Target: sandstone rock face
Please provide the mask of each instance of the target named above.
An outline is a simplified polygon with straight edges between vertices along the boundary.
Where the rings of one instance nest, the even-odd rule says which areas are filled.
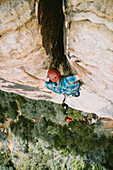
[[[49,100],[58,103],[62,103],[64,96],[62,95],[55,94],[42,85],[33,80],[21,71],[20,67],[24,66],[29,73],[37,77],[47,80],[47,72],[50,67],[56,67],[60,70],[62,74],[66,73],[68,67],[64,53],[67,55],[75,55],[87,65],[83,66],[88,72],[86,77],[83,80],[84,84],[81,88],[81,95],[77,98],[70,96],[66,97],[66,102],[69,106],[82,111],[91,113],[93,112],[97,114],[101,117],[113,118],[113,21],[113,1],[111,0],[106,1],[102,0],[98,1],[80,0],[70,0],[64,3],[65,7],[62,8],[62,2],[59,0],[54,2],[51,0],[30,1],[26,0],[16,0],[14,1],[7,0],[1,1],[0,8],[0,90],[2,90],[17,93],[26,97],[38,100]],[[65,17],[65,27],[63,29],[64,15]],[[65,33],[63,38],[63,31]],[[63,46],[63,39],[65,40]]]
[[[50,100],[58,102],[61,102],[61,98],[63,99],[63,96],[60,98],[53,94],[40,84],[26,76],[20,69],[21,65],[25,67],[26,71],[39,78],[46,80],[47,78],[47,72],[50,67],[55,67],[59,68],[62,73],[63,65],[65,65],[65,61],[63,49],[62,30],[63,32],[63,21],[62,4],[60,0],[53,4],[51,0],[36,2],[35,1],[17,0],[13,1],[7,0],[1,2],[0,7],[0,89],[6,91],[14,92],[27,97],[35,99]],[[59,20],[60,20],[60,24],[57,24]],[[60,36],[60,42],[58,40]]]
[[[65,14],[66,18],[67,34],[66,55],[75,55],[86,64],[87,64],[86,68],[89,72],[84,80],[84,85],[81,91],[81,96],[76,100],[70,99],[70,97],[67,98],[67,102],[74,108],[75,104],[77,109],[81,109],[90,112],[96,112],[100,117],[109,115],[109,117],[113,118],[113,21],[113,1],[103,1],[105,0],[97,1],[81,0],[73,1],[75,0],[70,0],[66,9]]]

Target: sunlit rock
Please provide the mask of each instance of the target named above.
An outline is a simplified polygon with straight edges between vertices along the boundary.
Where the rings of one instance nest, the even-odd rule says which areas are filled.
[[[6,0],[0,2],[0,90],[12,92],[34,99],[39,100],[39,99],[52,101],[58,103],[62,103],[64,96],[62,95],[55,94],[42,85],[27,76],[20,68],[22,65],[31,74],[46,81],[47,79],[47,72],[50,67],[56,67],[64,74],[68,73],[68,66],[65,55],[75,55],[87,65],[83,66],[88,72],[86,77],[83,80],[83,84],[80,91],[81,95],[77,98],[70,96],[66,98],[66,102],[70,107],[87,112],[93,112],[97,114],[101,117],[113,118],[113,21],[113,4],[112,0],[106,2],[103,0],[99,1],[79,0],[70,0],[64,3],[62,8],[62,3],[60,0],[56,1],[49,0],[35,1],[19,0],[12,1]]]

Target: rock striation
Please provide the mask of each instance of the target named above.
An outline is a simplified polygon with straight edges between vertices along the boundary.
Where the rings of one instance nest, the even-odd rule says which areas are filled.
[[[64,1],[63,6],[61,0],[56,1],[48,0],[31,1],[27,0],[5,0],[0,2],[0,90],[16,93],[37,100],[48,100],[61,104],[65,96],[56,94],[50,91],[45,87],[31,79],[21,71],[20,67],[23,65],[28,72],[37,77],[47,80],[47,72],[50,67],[56,67],[60,70],[62,74],[67,74],[69,69],[69,65],[66,60],[66,55],[75,55],[77,58],[85,63],[84,69],[88,71],[87,75],[83,80],[83,84],[81,88],[81,93],[80,97],[76,98],[70,96],[66,97],[66,103],[71,107],[85,112],[94,113],[101,117],[113,118],[113,1],[111,0],[106,1],[102,0],[88,1],[90,0],[74,0]],[[73,68],[72,71],[74,73]]]
[[[76,100],[72,102],[71,100],[67,98],[67,102],[74,103],[73,105],[76,105],[78,110],[82,107],[83,110],[90,112],[96,112],[100,117],[109,115],[109,117],[113,118],[113,21],[113,1],[102,1],[104,0],[98,1],[78,0],[76,1],[70,0],[67,5],[65,10],[66,22],[67,36],[66,51],[66,55],[73,55],[78,56],[79,60],[82,60],[86,64],[86,68],[89,72],[84,80],[84,86],[82,87],[81,96]]]

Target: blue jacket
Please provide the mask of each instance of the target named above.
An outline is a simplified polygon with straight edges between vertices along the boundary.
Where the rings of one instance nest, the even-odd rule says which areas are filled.
[[[55,92],[56,93],[60,94],[73,95],[78,91],[79,91],[80,86],[80,82],[77,80],[75,74],[74,76],[70,76],[66,75],[67,76],[62,75],[64,76],[61,76],[61,79],[57,82],[59,83],[50,82],[52,81],[46,82],[45,83],[46,87],[51,90]]]

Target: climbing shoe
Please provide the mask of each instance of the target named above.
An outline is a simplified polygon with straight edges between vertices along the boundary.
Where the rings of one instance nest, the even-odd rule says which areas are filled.
[[[72,96],[77,97],[81,96],[80,95],[80,92],[78,91],[73,94],[72,95]]]

